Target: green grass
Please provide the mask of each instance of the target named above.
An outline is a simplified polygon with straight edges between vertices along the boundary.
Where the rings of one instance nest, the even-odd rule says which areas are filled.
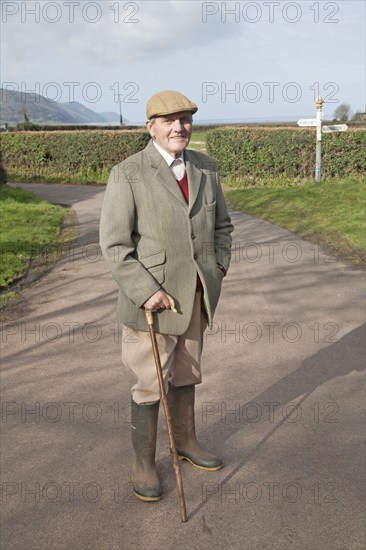
[[[193,131],[192,134],[190,142],[188,146],[188,148],[190,148],[207,154],[206,141],[206,132]]]
[[[12,188],[5,185],[0,185],[0,206],[1,224],[0,247],[1,252],[0,275],[0,288],[7,289],[11,283],[26,273],[30,266],[31,261],[35,264],[48,261],[56,254],[60,252],[60,226],[67,210],[60,206],[50,204],[28,191]]]
[[[252,187],[243,189],[226,191],[225,194],[228,204],[234,208],[270,221],[289,230],[310,241],[319,243],[331,249],[333,253],[358,265],[364,264],[366,257],[365,226],[365,178],[347,178],[342,180],[325,181],[320,183],[311,182],[293,187],[275,188],[266,187],[256,188]]]

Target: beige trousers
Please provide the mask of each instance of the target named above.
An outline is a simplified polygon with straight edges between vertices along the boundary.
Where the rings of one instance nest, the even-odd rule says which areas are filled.
[[[207,324],[201,310],[201,292],[196,292],[191,322],[186,332],[179,336],[156,334],[166,392],[168,389],[168,382],[175,386],[183,386],[201,383],[201,359],[203,339],[203,334]],[[132,388],[132,398],[138,404],[157,402],[160,398],[159,386],[149,333],[135,330],[130,327],[122,325],[122,362],[124,366],[134,373],[137,378],[137,382]]]

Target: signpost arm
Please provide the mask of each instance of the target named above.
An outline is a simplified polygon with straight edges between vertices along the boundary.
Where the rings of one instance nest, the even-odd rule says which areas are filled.
[[[321,97],[318,97],[316,101],[316,106],[317,110],[316,117],[317,122],[316,149],[316,158],[315,175],[315,179],[317,182],[321,181],[321,150],[322,128],[322,109],[324,101]]]
[[[317,115],[315,119],[301,119],[297,121],[298,126],[303,127],[316,127],[317,130],[316,135],[316,154],[315,175],[315,179],[317,182],[321,181],[321,147],[322,133],[343,132],[347,130],[348,126],[345,124],[325,126],[322,126],[323,114],[322,108],[324,101],[321,97],[318,97],[316,101]]]

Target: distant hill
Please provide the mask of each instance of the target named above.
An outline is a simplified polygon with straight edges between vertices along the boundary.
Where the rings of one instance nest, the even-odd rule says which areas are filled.
[[[78,102],[56,102],[34,93],[23,93],[0,88],[0,124],[4,123],[15,124],[24,122],[26,114],[30,122],[38,124],[75,124],[112,123],[119,124],[119,114],[110,112],[104,113],[97,113]]]
[[[91,122],[105,122],[101,114],[96,113],[78,102],[74,102],[64,103],[61,102],[57,104],[61,110],[66,113],[72,118],[74,123],[83,123],[83,124]]]
[[[119,114],[118,114],[114,112],[103,112],[99,114],[103,117],[103,118],[105,122],[113,123],[115,124],[119,124],[119,120],[120,120]],[[123,119],[123,123],[126,124],[130,123],[129,122],[127,119]]]

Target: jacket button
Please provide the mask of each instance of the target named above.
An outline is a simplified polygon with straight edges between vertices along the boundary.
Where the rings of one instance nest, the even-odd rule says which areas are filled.
[[[194,260],[197,260],[198,257],[197,254],[193,254],[195,255],[193,256]]]
[[[193,241],[196,237],[193,233],[191,236],[191,237]]]

